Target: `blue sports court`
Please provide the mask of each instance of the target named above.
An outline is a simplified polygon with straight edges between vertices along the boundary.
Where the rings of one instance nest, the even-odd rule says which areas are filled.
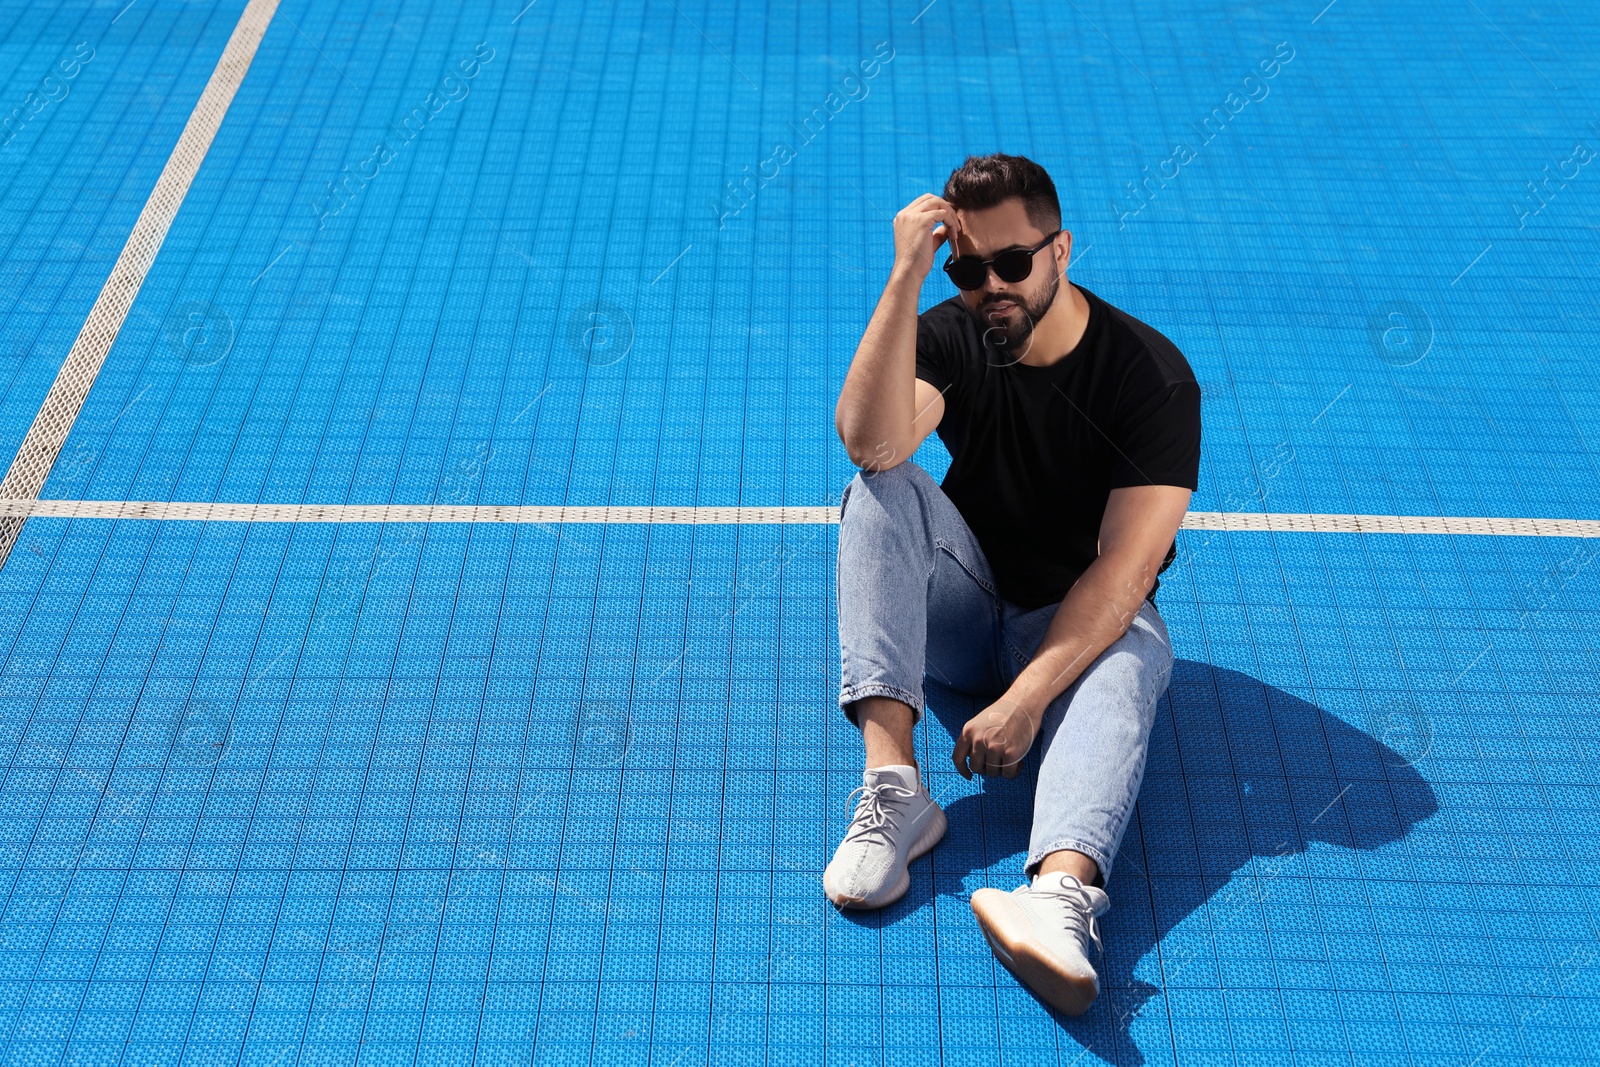
[[[1600,1056],[1600,8],[1567,0],[769,4],[720,0],[249,0],[0,0],[0,460],[0,937],[0,1032],[6,1064],[459,1064],[704,1065],[1583,1064]],[[861,738],[840,713],[835,573],[840,493],[856,472],[834,429],[834,402],[893,259],[891,217],[973,153],[1025,153],[1052,172],[1075,248],[1070,278],[1170,336],[1200,379],[1204,434],[1199,486],[1156,599],[1177,653],[1137,805],[1110,883],[1101,997],[1079,1018],[1053,1012],[997,963],[971,917],[972,891],[1018,884],[1030,826],[1030,779],[962,778],[946,756],[971,702],[937,693],[917,737],[950,830],[892,907],[840,912],[820,887],[860,778]],[[938,477],[950,459],[932,436],[914,458]],[[924,308],[957,292],[934,270]]]

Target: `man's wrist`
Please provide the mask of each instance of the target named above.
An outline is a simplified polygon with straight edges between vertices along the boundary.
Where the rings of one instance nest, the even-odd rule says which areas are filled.
[[[1025,716],[1036,730],[1042,721],[1045,712],[1052,697],[1040,699],[1040,695],[1033,692],[1031,687],[1019,690],[1019,685],[1022,681],[1020,676],[1001,698],[1000,702],[1009,705],[1012,714]]]
[[[1036,728],[1041,723],[1050,703],[1075,682],[1082,669],[1075,670],[1085,659],[1084,649],[1068,659],[1067,649],[1051,648],[1038,653],[1013,682],[1004,698],[1031,718]]]
[[[887,283],[889,287],[910,287],[919,291],[928,273],[927,269],[921,269],[916,262],[905,262],[897,259],[893,266]]]

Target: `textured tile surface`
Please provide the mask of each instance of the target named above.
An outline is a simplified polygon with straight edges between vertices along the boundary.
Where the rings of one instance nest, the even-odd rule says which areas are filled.
[[[1016,884],[1027,837],[1031,779],[969,784],[947,768],[948,734],[972,704],[938,693],[924,755],[952,828],[897,906],[867,917],[836,914],[818,888],[858,777],[859,741],[838,714],[832,527],[318,525],[31,519],[0,576],[0,1021],[7,1062],[717,1064],[1591,1063],[1600,1058],[1600,542],[1562,539],[1186,532],[1158,597],[1181,658],[1161,707],[1142,795],[1111,884],[1104,996],[1082,1019],[1055,1018],[992,961],[965,900],[977,886]],[[853,471],[832,433],[832,402],[889,266],[889,216],[972,152],[1023,151],[1051,168],[1080,257],[1070,276],[1174,338],[1204,383],[1205,450],[1196,510],[1600,518],[1595,272],[1600,175],[1573,146],[1600,152],[1596,11],[1579,3],[998,5],[509,4],[285,0],[44,491],[46,497],[241,502],[766,505],[833,504]],[[0,159],[0,454],[20,441],[238,18],[242,3],[28,4],[0,2],[0,114],[19,108]]]

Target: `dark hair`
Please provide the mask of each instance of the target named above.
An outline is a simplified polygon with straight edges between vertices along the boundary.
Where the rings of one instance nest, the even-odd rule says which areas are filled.
[[[1061,227],[1060,205],[1053,181],[1040,165],[1025,157],[997,153],[984,156],[970,156],[948,177],[942,197],[958,210],[971,211],[986,209],[1013,198],[1022,198],[1029,222],[1044,234],[1057,230]]]

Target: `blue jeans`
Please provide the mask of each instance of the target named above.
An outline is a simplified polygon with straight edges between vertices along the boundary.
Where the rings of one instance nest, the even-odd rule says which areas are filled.
[[[987,559],[956,507],[926,471],[909,460],[882,471],[857,473],[842,497],[837,564],[839,631],[842,663],[840,705],[851,718],[851,703],[869,695],[889,697],[909,705],[919,722],[924,710],[923,680],[925,673],[952,690],[989,700],[1001,696],[1031,659],[1059,604],[1027,611],[999,597]],[[1049,853],[1069,848],[1093,858],[1107,881],[1143,777],[1149,736],[1158,702],[1170,679],[1174,657],[1167,629],[1152,601],[1146,600],[1123,635],[1100,654],[1078,678],[1049,704],[1035,745],[1041,750],[1026,871],[1031,875]]]

